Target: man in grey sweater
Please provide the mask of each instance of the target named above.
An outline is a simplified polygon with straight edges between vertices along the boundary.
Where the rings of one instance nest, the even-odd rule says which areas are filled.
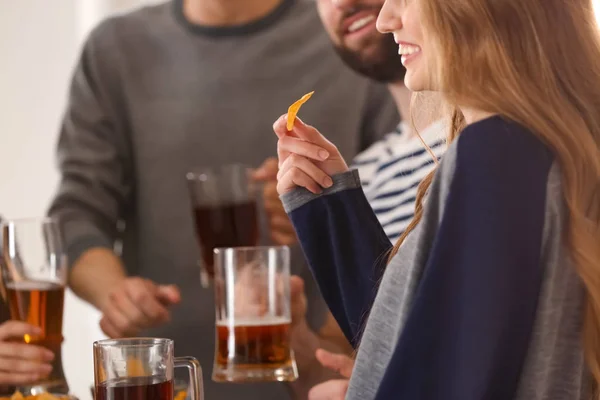
[[[315,96],[302,108],[302,115],[328,132],[345,157],[352,157],[395,126],[399,118],[385,86],[372,83],[346,68],[336,55],[323,29],[312,0],[177,0],[109,19],[92,32],[85,45],[73,79],[58,146],[58,156],[62,179],[49,213],[61,219],[71,263],[69,282],[75,293],[102,311],[101,327],[110,337],[145,335],[175,338],[177,354],[196,356],[204,368],[206,398],[280,399],[288,397],[286,387],[278,384],[237,385],[217,384],[210,381],[214,344],[214,292],[201,288],[197,263],[200,255],[194,233],[192,213],[184,175],[195,166],[238,162],[257,166],[276,153],[276,142],[271,133],[272,120],[303,94],[315,89]],[[307,326],[319,333],[328,312],[300,256],[294,259],[296,273],[305,277],[308,302]],[[301,378],[309,365],[299,361]],[[122,241],[122,252],[114,252],[114,244]]]

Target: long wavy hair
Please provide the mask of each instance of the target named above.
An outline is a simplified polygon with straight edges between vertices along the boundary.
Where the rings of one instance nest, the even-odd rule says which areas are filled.
[[[561,167],[565,204],[569,208],[565,242],[586,290],[586,306],[582,340],[586,361],[598,387],[600,380],[600,73],[600,36],[591,0],[411,0],[419,2],[425,41],[434,57],[431,63],[431,75],[435,89],[442,93],[451,108],[451,118],[448,144],[456,139],[466,124],[458,105],[499,115],[525,126],[552,149]],[[433,171],[419,186],[414,219],[393,249],[392,256],[397,252],[402,242],[422,217],[424,196],[433,178]]]

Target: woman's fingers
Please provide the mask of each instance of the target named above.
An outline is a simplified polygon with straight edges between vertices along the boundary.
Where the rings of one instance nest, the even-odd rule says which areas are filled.
[[[33,361],[38,361],[49,362],[53,360],[55,356],[53,352],[41,346],[23,343],[7,342],[0,342],[0,365],[3,359],[19,359]]]
[[[335,380],[330,380],[317,385],[310,389],[308,396],[308,400],[343,400],[345,397],[348,389],[349,383],[349,379],[337,379]]]
[[[328,159],[330,154],[324,148],[303,140],[289,136],[284,136],[278,140],[278,153],[280,156],[280,166],[283,161],[281,156],[285,154],[285,159],[289,153],[295,154],[317,161],[324,161]]]
[[[315,194],[319,194],[323,191],[317,182],[302,170],[295,166],[291,166],[278,182],[278,192],[282,195],[291,191],[298,187],[303,187]]]
[[[281,116],[274,122],[273,127],[273,129],[275,133],[280,139],[285,136],[289,135],[294,136],[293,131],[288,131],[287,128],[287,114],[285,114]]]
[[[52,367],[49,363],[18,358],[2,358],[0,361],[0,372],[10,372],[24,374],[30,374],[30,373],[46,375],[52,371]]]
[[[275,130],[279,138],[277,150],[280,167],[290,154],[296,154],[318,161],[324,161],[328,159],[330,155],[329,151],[322,147],[314,144],[309,141],[301,139],[285,130],[285,120],[283,117],[282,122],[276,122],[274,126],[280,131]],[[333,147],[330,143],[328,147]]]
[[[298,186],[303,187],[313,193],[318,194],[322,192],[322,188],[329,188],[333,183],[331,176],[349,170],[337,148],[330,142],[315,128],[306,124],[297,117],[292,131],[288,131],[286,125],[286,115],[282,115],[274,124],[273,128],[279,139],[278,144],[279,171],[277,175],[278,180],[277,191],[280,195],[289,192]]]
[[[354,366],[354,362],[351,358],[344,354],[333,353],[322,349],[318,349],[316,353],[316,357],[319,362],[325,367],[338,373],[346,378],[350,378]]]
[[[0,341],[4,341],[8,339],[15,338],[22,338],[25,334],[34,335],[41,335],[44,331],[40,328],[21,321],[10,320],[0,324]]]
[[[291,154],[282,165],[278,173],[278,179],[280,179],[287,174],[290,169],[296,168],[303,172],[315,182],[318,186],[326,188],[330,187],[333,183],[332,179],[324,172],[312,162],[306,158],[295,154]]]
[[[299,118],[297,118],[292,132],[300,139],[306,141],[323,148],[332,154],[337,153],[337,148],[317,129],[311,126],[306,124]]]
[[[31,384],[37,382],[48,375],[47,373],[29,373],[7,372],[0,372],[0,385],[20,385]]]
[[[321,147],[331,153],[336,150],[334,145],[328,140],[315,128],[304,123],[300,118],[296,117],[293,129],[290,131],[287,130],[286,123],[287,114],[283,114],[273,125],[273,129],[279,139],[289,136],[298,138]]]

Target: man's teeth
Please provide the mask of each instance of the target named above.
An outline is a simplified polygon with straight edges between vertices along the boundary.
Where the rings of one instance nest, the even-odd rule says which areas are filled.
[[[362,28],[377,18],[373,15],[369,15],[357,20],[350,25],[348,29],[348,32],[352,33]]]
[[[399,44],[399,48],[398,53],[400,55],[407,55],[405,56],[411,55],[420,51],[421,50],[419,46],[404,44]]]

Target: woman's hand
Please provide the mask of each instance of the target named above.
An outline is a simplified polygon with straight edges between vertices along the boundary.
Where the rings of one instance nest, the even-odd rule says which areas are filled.
[[[331,176],[348,171],[347,165],[335,145],[330,142],[315,128],[305,124],[298,118],[296,118],[293,129],[288,132],[286,126],[286,115],[282,115],[274,124],[273,128],[279,139],[278,144],[279,169],[277,190],[280,195],[287,193],[298,187],[303,187],[313,193],[318,194],[322,192],[322,188],[329,188],[333,183]]]
[[[0,324],[0,385],[19,385],[32,383],[41,379],[49,375],[52,369],[50,363],[54,358],[54,354],[49,350],[43,347],[36,345],[16,342],[11,340],[18,339],[23,340],[24,335],[40,335],[42,332],[40,328],[18,321],[10,320]]]
[[[297,243],[297,237],[293,226],[284,208],[277,191],[277,176],[279,168],[277,158],[272,157],[265,160],[261,166],[253,172],[253,179],[258,182],[262,183],[263,200],[265,211],[269,225],[271,240],[277,245],[285,245],[289,246]]]
[[[340,374],[343,379],[335,379],[324,382],[312,388],[309,393],[308,400],[341,400],[345,399],[354,364],[354,360],[343,354],[336,354],[320,349],[316,353],[317,359],[323,366]]]

